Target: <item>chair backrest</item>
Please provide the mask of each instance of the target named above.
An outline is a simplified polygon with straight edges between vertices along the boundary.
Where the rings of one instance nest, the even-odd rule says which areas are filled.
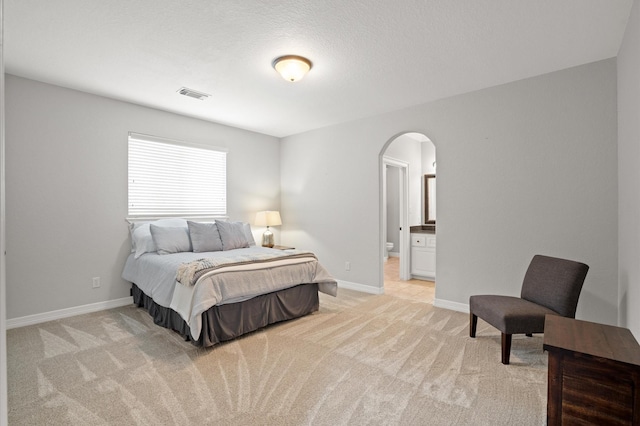
[[[535,255],[532,260],[526,272],[521,291],[521,298],[546,307],[565,317],[574,318],[576,312],[579,296],[587,273],[589,268],[586,264],[574,261],[539,255]]]

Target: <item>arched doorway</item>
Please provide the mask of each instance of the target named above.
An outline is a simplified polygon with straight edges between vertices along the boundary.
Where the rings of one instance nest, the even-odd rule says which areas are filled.
[[[423,184],[425,175],[435,175],[435,145],[424,133],[408,132],[394,137],[387,142],[380,153],[380,183],[380,209],[381,213],[380,236],[380,251],[382,260],[381,281],[384,287],[389,270],[395,270],[398,278],[393,281],[406,281],[415,278],[426,278],[413,276],[411,265],[411,227],[425,226],[427,219],[425,215],[425,191]]]

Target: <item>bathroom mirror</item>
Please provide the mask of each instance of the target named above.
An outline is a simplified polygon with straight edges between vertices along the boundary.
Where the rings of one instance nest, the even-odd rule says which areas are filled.
[[[423,186],[424,190],[424,224],[436,224],[436,174],[424,174],[424,182]]]

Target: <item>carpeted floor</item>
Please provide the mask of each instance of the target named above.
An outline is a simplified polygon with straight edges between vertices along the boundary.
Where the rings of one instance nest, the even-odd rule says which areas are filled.
[[[514,336],[511,366],[500,364],[500,334],[480,320],[477,339],[468,338],[468,315],[391,295],[370,295],[341,289],[337,298],[321,295],[320,311],[306,317],[272,326],[231,342],[203,350],[181,340],[176,334],[153,324],[147,312],[131,306],[8,330],[9,418],[10,425],[119,425],[208,424],[243,425],[359,425],[363,424],[442,425],[543,425],[546,420],[546,355],[542,351],[542,336],[530,338]]]

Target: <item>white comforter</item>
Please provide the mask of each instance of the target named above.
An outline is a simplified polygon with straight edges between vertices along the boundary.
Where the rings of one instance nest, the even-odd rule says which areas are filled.
[[[246,264],[229,267],[215,273],[203,275],[194,286],[180,285],[176,280],[176,273],[180,264],[204,258],[225,257],[230,255],[257,254],[275,250],[255,246],[226,252],[211,252],[199,253],[187,252],[164,255],[153,253],[145,253],[137,259],[131,254],[126,262],[122,277],[126,280],[134,283],[160,306],[169,307],[179,313],[191,329],[192,338],[198,340],[201,330],[201,313],[216,305],[240,302],[256,296],[306,283],[318,283],[320,291],[335,296],[337,292],[337,283],[318,261],[298,258],[277,260],[268,264]]]

